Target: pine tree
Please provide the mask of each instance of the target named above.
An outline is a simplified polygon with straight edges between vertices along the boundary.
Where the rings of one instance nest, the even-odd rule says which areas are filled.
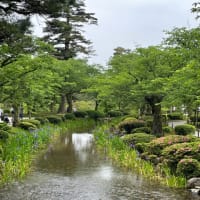
[[[44,39],[55,46],[56,50],[55,56],[60,59],[69,60],[67,59],[76,57],[78,53],[89,54],[92,52],[91,48],[91,44],[90,40],[86,39],[83,33],[84,33],[82,29],[85,24],[97,24],[97,20],[94,16],[94,13],[90,13],[86,12],[85,8],[85,4],[84,0],[69,0],[64,3],[62,8],[59,12],[51,14],[44,30],[47,34]]]

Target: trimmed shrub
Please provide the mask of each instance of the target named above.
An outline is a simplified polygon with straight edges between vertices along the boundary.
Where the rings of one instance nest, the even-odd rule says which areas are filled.
[[[141,128],[137,128],[133,129],[131,133],[145,133],[150,134],[151,133],[151,129],[148,127],[139,127]]]
[[[140,120],[128,120],[126,119],[120,123],[119,124],[119,128],[120,130],[124,130],[128,133],[131,133],[132,130],[136,128],[142,127],[146,127],[144,126],[146,125],[144,121]]]
[[[5,123],[0,123],[0,130],[7,131],[11,130],[11,127],[7,125],[9,124]]]
[[[177,166],[176,173],[179,175],[181,175],[187,178],[188,179],[194,177],[199,177],[200,175],[200,163],[195,159],[189,158],[191,159],[184,159],[180,160]]]
[[[104,114],[98,111],[93,110],[90,110],[86,111],[86,112],[89,118],[96,120],[100,118],[104,117]]]
[[[179,112],[174,112],[169,114],[168,113],[168,118],[171,120],[183,120],[183,114]]]
[[[137,143],[135,146],[135,148],[140,154],[146,152],[147,154],[146,150],[147,151],[149,143]]]
[[[29,122],[19,122],[18,127],[19,127],[25,130],[36,130],[37,128],[37,126]]]
[[[173,128],[168,126],[164,126],[166,127],[163,127],[163,133],[165,134],[168,133],[166,134],[173,133]]]
[[[195,127],[191,125],[185,124],[183,125],[177,125],[175,128],[175,133],[178,135],[183,135],[194,134],[195,132]]]
[[[161,151],[166,147],[174,144],[179,143],[191,142],[196,140],[196,137],[189,136],[173,135],[168,135],[170,136],[161,137],[153,140],[149,143],[149,146],[148,150],[150,154],[161,155]]]
[[[109,111],[107,114],[107,116],[112,117],[118,117],[123,115],[124,114],[120,111]]]
[[[121,138],[123,141],[124,142],[129,145],[134,144],[134,145],[138,143],[147,143],[156,138],[155,137],[155,136],[149,134],[143,133],[134,133],[136,134],[131,134],[122,136]]]
[[[190,121],[193,122],[197,122],[195,121],[200,122],[200,116],[196,117],[198,116],[190,116]]]
[[[173,160],[174,163],[178,163],[181,159],[190,157],[196,159],[200,161],[200,143],[198,142],[186,142],[188,143],[175,144],[165,148],[164,150],[163,148],[162,154],[166,159],[170,159]]]
[[[58,116],[47,116],[48,121],[53,124],[58,124],[62,122],[62,118]]]
[[[72,113],[66,113],[64,117],[65,117],[66,120],[74,120],[75,119],[75,115]]]
[[[1,130],[0,131],[0,142],[1,140],[5,142],[8,138],[9,137],[9,133],[7,131]]]
[[[37,127],[39,127],[41,124],[39,120],[33,119],[27,119],[20,121],[23,122],[27,122],[33,124]]]
[[[41,124],[49,123],[48,119],[44,117],[37,117],[34,119],[40,121],[40,125]]]
[[[80,118],[85,118],[87,115],[87,113],[83,111],[78,111],[74,112],[75,117]]]

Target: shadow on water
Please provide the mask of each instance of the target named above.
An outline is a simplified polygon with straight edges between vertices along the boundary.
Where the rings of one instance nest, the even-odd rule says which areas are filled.
[[[21,182],[17,182],[1,190],[0,191],[0,199],[3,200],[150,200],[148,199],[157,200],[187,200],[198,199],[187,191],[183,190],[175,190],[163,187],[147,181],[138,176],[133,174],[113,165],[107,156],[96,151],[93,141],[93,135],[86,133],[72,133],[74,134],[61,135],[58,141],[54,144],[49,146],[46,152],[40,156],[35,163],[35,168],[34,172]]]

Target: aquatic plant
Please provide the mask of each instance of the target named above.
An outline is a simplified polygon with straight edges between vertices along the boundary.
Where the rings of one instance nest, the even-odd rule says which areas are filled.
[[[138,152],[126,145],[125,144],[120,138],[114,135],[110,135],[109,130],[108,132],[108,127],[104,126],[97,128],[94,133],[95,135],[95,139],[97,146],[101,149],[103,148],[113,160],[121,166],[122,166],[134,171],[136,173],[140,174],[149,179],[154,181],[158,181],[163,184],[168,185],[166,186],[180,188],[185,186],[186,180],[184,177],[180,176],[175,176],[171,174],[170,169],[166,166],[160,168],[162,169],[155,169],[155,167],[151,162],[143,160],[138,156]]]

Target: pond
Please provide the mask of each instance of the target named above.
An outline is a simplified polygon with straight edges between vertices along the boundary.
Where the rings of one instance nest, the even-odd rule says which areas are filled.
[[[127,171],[122,168],[118,167],[107,157],[105,153],[101,153],[96,150],[93,140],[93,135],[88,133],[73,133],[71,134],[61,135],[58,141],[52,145],[49,145],[48,149],[35,160],[33,172],[22,181],[14,183],[0,190],[0,199],[3,200],[150,200],[148,199],[157,200],[187,200],[198,199],[198,197],[193,195],[188,191],[184,190],[170,189],[149,181],[139,176]]]

